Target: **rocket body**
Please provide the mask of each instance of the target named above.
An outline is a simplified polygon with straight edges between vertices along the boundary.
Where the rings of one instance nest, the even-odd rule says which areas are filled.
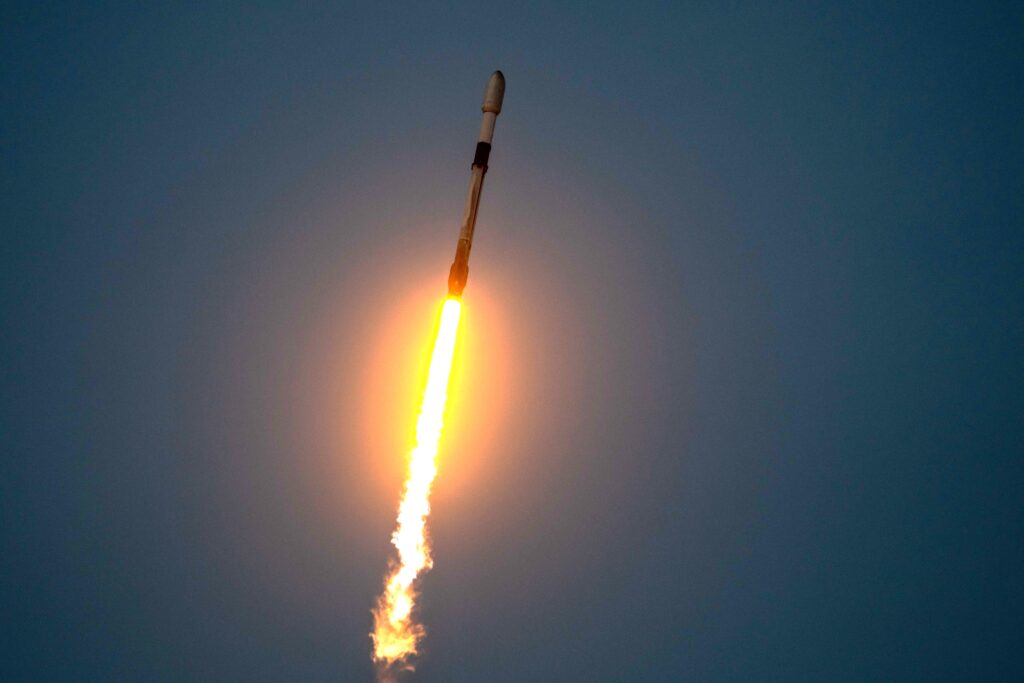
[[[505,86],[503,74],[499,71],[495,71],[487,82],[482,109],[483,114],[479,137],[471,169],[470,185],[455,255],[449,274],[448,293],[450,297],[460,298],[468,278],[468,261],[470,255],[484,177],[486,171],[497,117],[501,110]]]

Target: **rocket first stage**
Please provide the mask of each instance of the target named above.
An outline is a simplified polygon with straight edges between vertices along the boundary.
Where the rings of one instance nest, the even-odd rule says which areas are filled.
[[[482,108],[483,116],[474,158],[471,168],[471,180],[461,228],[454,260],[450,270],[448,282],[448,296],[460,299],[468,277],[468,265],[484,177],[486,171],[496,119],[501,110],[505,87],[504,75],[499,71],[495,71],[490,77],[486,87]]]

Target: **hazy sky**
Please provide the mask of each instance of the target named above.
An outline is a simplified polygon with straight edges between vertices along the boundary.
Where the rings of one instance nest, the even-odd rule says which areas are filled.
[[[370,612],[385,570],[423,364],[454,248],[488,74],[500,67],[508,83],[481,208],[431,526],[437,564],[421,585],[427,639],[414,681],[712,681],[1019,680],[1024,674],[1023,387],[1024,13],[1014,3],[666,4],[455,4],[360,11],[305,2],[288,9],[242,2],[198,9],[171,2],[119,7],[6,4],[0,16],[0,229],[0,597],[0,676],[6,680],[371,680]]]

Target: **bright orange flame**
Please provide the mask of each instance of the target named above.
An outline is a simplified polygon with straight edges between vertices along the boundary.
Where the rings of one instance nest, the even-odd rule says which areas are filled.
[[[413,584],[420,573],[433,566],[424,528],[430,511],[429,494],[437,471],[435,461],[442,430],[447,391],[458,327],[461,305],[459,300],[450,298],[445,301],[431,359],[427,382],[416,428],[416,443],[410,455],[409,471],[392,541],[398,552],[398,562],[393,566],[374,612],[374,659],[388,666],[416,654],[418,641],[424,633],[423,627],[413,621],[412,615],[415,599]]]

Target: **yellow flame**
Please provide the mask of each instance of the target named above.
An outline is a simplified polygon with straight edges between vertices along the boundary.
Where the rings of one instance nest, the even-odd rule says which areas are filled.
[[[429,493],[436,474],[436,457],[443,424],[448,384],[460,315],[461,301],[449,297],[445,302],[431,359],[427,382],[416,428],[416,442],[410,456],[409,471],[392,541],[398,552],[398,562],[393,566],[374,612],[374,660],[389,665],[416,654],[418,641],[424,634],[424,627],[414,622],[412,613],[415,601],[414,582],[420,573],[433,565],[425,533],[425,523],[430,510]]]

